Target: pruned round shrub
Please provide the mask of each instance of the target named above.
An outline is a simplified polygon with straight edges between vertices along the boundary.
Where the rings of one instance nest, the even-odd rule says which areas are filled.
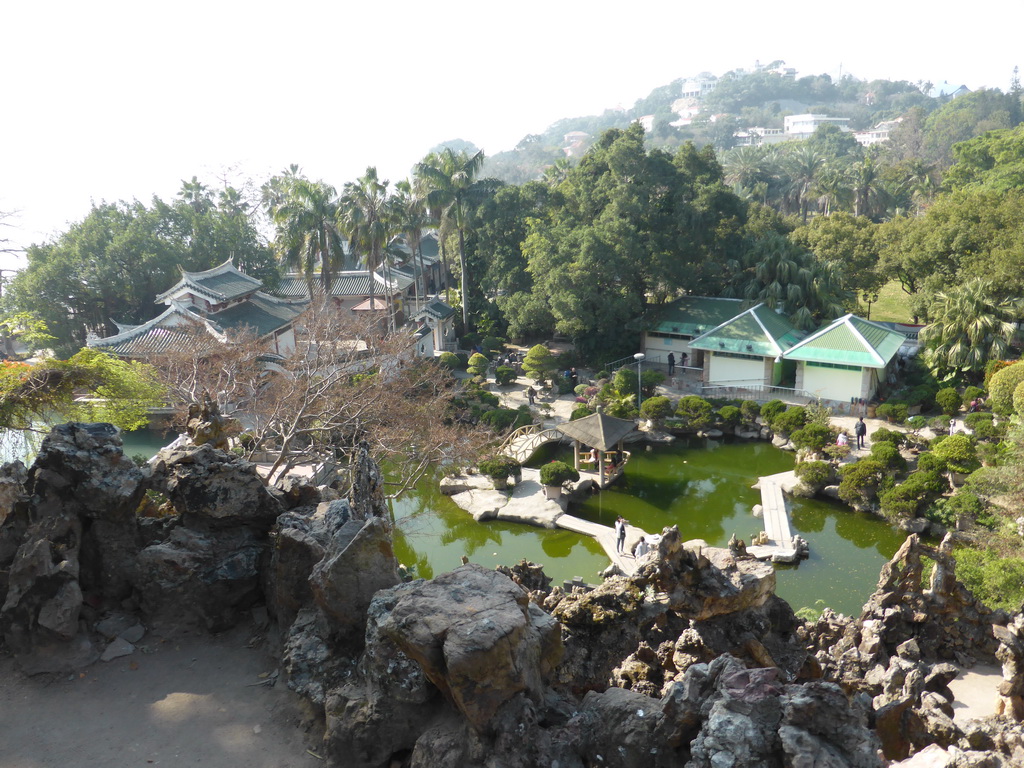
[[[801,406],[792,406],[775,416],[770,423],[770,427],[773,431],[787,435],[791,435],[805,426],[806,422],[806,410]]]
[[[922,509],[945,490],[946,484],[938,472],[914,472],[902,483],[882,493],[879,498],[880,508],[883,514],[891,519],[916,517]]]
[[[808,461],[797,464],[794,471],[796,476],[804,487],[804,491],[809,495],[820,492],[825,486],[830,484],[835,478],[834,470],[830,462],[820,461]]]
[[[841,499],[852,506],[863,509],[872,507],[877,499],[878,492],[886,475],[885,465],[878,461],[867,457],[851,464],[847,464],[840,469],[841,480],[839,486],[839,495]]]
[[[573,466],[561,461],[553,461],[541,466],[540,471],[540,479],[542,484],[546,486],[559,486],[568,481],[578,481],[580,476],[579,473]]]
[[[878,406],[876,413],[879,418],[884,418],[895,423],[901,423],[905,422],[908,416],[909,409],[906,403],[898,402],[889,402]]]
[[[588,389],[590,388],[588,384],[577,384],[573,389],[574,394],[579,397],[583,397]]]
[[[664,396],[656,396],[648,399],[643,402],[640,409],[640,416],[645,419],[655,422],[660,422],[672,414],[672,405],[670,399]]]
[[[762,410],[760,405],[756,401],[746,400],[741,403],[740,408],[742,418],[745,423],[753,424],[761,413]]]
[[[949,471],[966,474],[972,472],[980,467],[980,462],[977,457],[976,447],[971,437],[962,433],[958,433],[946,438],[934,447],[933,451],[937,456],[945,461]]]
[[[931,450],[920,455],[918,461],[918,469],[924,471],[930,471],[943,472],[947,471],[946,461],[942,457],[937,455]]]
[[[812,451],[820,452],[835,441],[836,437],[835,431],[829,427],[814,423],[807,425],[791,434],[790,438],[796,448],[805,448]]]
[[[870,436],[872,444],[882,442],[888,442],[898,446],[903,445],[907,439],[902,432],[891,430],[881,427]]]
[[[998,414],[1009,415],[1013,410],[1013,398],[1015,391],[1020,383],[1024,382],[1024,364],[1016,363],[1004,368],[995,373],[988,384],[990,395],[988,402],[993,410]]]
[[[570,421],[577,420],[591,415],[595,412],[586,404],[581,403],[576,405],[571,412],[570,417]]]
[[[961,396],[953,387],[948,387],[938,391],[935,397],[936,403],[945,415],[953,415],[959,411],[963,403]]]
[[[457,355],[451,352],[442,352],[438,359],[438,364],[450,370],[456,370],[461,368],[461,361]]]
[[[871,449],[871,454],[874,459],[882,463],[888,470],[904,471],[907,466],[907,462],[901,454],[898,447],[893,442],[877,442],[872,444]]]
[[[719,409],[718,416],[724,428],[731,429],[735,428],[741,422],[741,411],[739,407],[728,405]]]
[[[514,410],[503,408],[497,408],[484,412],[480,418],[481,423],[485,424],[495,431],[500,433],[510,429],[517,428],[526,424],[531,423],[529,417],[518,410]]]
[[[504,345],[504,340],[500,338],[491,336],[485,336],[480,343],[480,347],[489,353],[497,352],[502,350]]]
[[[486,373],[489,365],[489,361],[487,357],[480,353],[475,353],[468,359],[468,364],[467,371],[475,376],[484,376]]]
[[[985,369],[984,384],[986,389],[990,391],[991,381],[994,375],[1004,369],[1015,364],[1018,361],[1008,360],[989,360],[986,364]]]
[[[964,389],[963,401],[969,403],[985,396],[985,390],[975,386],[969,386]]]
[[[763,404],[760,408],[760,415],[766,424],[770,424],[773,419],[779,414],[786,410],[786,405],[781,400],[775,399]]]
[[[681,397],[677,405],[675,413],[678,420],[677,425],[681,430],[698,431],[708,428],[713,422],[713,408],[709,402],[695,395]]]
[[[516,381],[517,377],[515,369],[509,366],[499,366],[495,372],[495,381],[500,386],[506,386],[510,385]]]

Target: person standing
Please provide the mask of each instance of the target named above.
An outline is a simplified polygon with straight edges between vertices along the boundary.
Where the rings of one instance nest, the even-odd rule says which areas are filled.
[[[949,435],[952,436],[956,431],[956,425],[957,421],[955,417],[950,419],[949,426]]]
[[[855,431],[856,440],[858,449],[862,449],[865,447],[866,425],[863,417],[860,417],[858,421],[856,422],[854,431]]]
[[[535,403],[536,393],[537,395],[536,391],[532,386],[528,388],[527,393],[529,405],[533,406]]]
[[[668,364],[668,376],[673,376],[676,362],[675,356],[673,352],[669,352],[667,360]]]
[[[618,516],[615,523],[616,543],[616,549],[617,553],[622,554],[624,551],[624,547],[626,532],[626,526],[624,518],[622,516]]]
[[[651,548],[644,536],[641,536],[634,553],[635,557],[638,559],[642,558],[650,552]]]

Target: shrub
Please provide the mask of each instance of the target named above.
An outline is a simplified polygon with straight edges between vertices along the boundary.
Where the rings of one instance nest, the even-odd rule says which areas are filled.
[[[810,495],[818,492],[834,480],[834,471],[832,465],[823,461],[808,461],[797,464],[795,468],[795,474]]]
[[[591,388],[586,384],[578,384],[573,390],[574,394],[575,394],[579,397],[583,397],[588,389]]]
[[[570,379],[561,378],[557,380],[557,389],[559,394],[562,395],[572,393],[574,388]]]
[[[587,404],[579,404],[575,406],[570,415],[570,421],[580,419],[593,414],[594,412]]]
[[[883,442],[889,442],[897,446],[903,445],[907,439],[903,433],[882,427],[875,431],[870,437],[872,444]]]
[[[672,413],[672,405],[670,399],[664,396],[656,396],[648,399],[643,402],[640,409],[640,416],[645,419],[655,422],[661,422]]]
[[[846,465],[840,469],[841,480],[839,486],[839,495],[841,499],[852,506],[864,508],[872,506],[877,498],[878,491],[885,476],[885,468],[883,464],[873,459],[865,458],[854,463]]]
[[[745,423],[753,424],[761,413],[761,407],[756,401],[746,400],[741,403],[740,408],[742,418]]]
[[[903,471],[906,470],[907,464],[896,445],[890,442],[878,442],[872,444],[871,451],[872,458],[880,462],[889,470]]]
[[[811,423],[792,433],[789,438],[797,448],[805,448],[817,452],[823,451],[825,447],[833,443],[836,438],[836,433],[832,428],[815,423]]]
[[[676,408],[676,415],[679,420],[679,429],[697,431],[705,429],[713,423],[713,409],[709,402],[696,395],[691,395],[680,398]]]
[[[526,354],[522,363],[523,371],[537,382],[544,381],[557,367],[557,361],[549,350],[543,345],[538,344],[531,348]]]
[[[1016,363],[1018,361],[1004,360],[991,360],[986,363],[984,381],[985,388],[990,391],[991,380],[995,374],[1008,367]]]
[[[1013,403],[1013,412],[1020,418],[1024,412],[1024,381],[1022,381],[1014,390],[1012,401]]]
[[[766,424],[770,424],[773,419],[779,414],[786,410],[786,405],[780,400],[775,399],[768,402],[760,407],[760,414]]]
[[[485,376],[489,363],[489,361],[487,357],[480,353],[475,353],[469,358],[467,371],[475,376]]]
[[[499,480],[507,478],[511,474],[511,470],[506,460],[502,458],[490,458],[478,463],[478,471],[494,480]]]
[[[954,388],[950,387],[939,390],[935,397],[935,401],[944,414],[949,415],[953,415],[959,411],[963,403],[961,396]]]
[[[990,424],[994,421],[994,415],[988,412],[973,412],[965,415],[963,419],[965,426],[973,430],[977,428],[981,424],[986,422]]]
[[[906,421],[909,409],[906,403],[898,402],[888,402],[877,407],[877,416],[896,423],[902,423]]]
[[[508,386],[516,381],[517,375],[514,368],[507,366],[500,366],[496,369],[495,376],[495,381],[500,386]]]
[[[776,416],[771,422],[770,426],[772,430],[783,434],[790,435],[803,427],[806,423],[806,410],[801,406],[792,406]]]
[[[530,418],[518,410],[514,410],[505,408],[498,408],[484,412],[480,417],[480,422],[490,427],[495,431],[499,433],[522,426],[530,423]]]
[[[735,428],[740,423],[741,417],[741,412],[739,407],[728,405],[719,409],[718,416],[721,421],[723,426],[729,429]]]
[[[908,418],[907,424],[913,431],[916,434],[928,425],[928,421],[924,416],[918,415]]]
[[[832,412],[831,408],[825,406],[818,402],[812,402],[804,406],[806,424],[817,424],[823,426],[830,426]]]
[[[1024,599],[1024,559],[1014,557],[1002,558],[992,551],[968,549],[956,550],[957,577],[975,596],[991,609],[1000,609],[1015,612],[1019,610]]]
[[[947,471],[946,461],[941,457],[937,455],[932,451],[921,454],[918,460],[918,469],[922,471],[930,471],[943,472]]]
[[[450,370],[458,370],[461,366],[461,361],[457,355],[451,352],[442,352],[438,359],[438,363],[442,366]]]
[[[602,380],[606,380],[610,377],[610,373],[606,370],[600,370],[596,376],[596,380],[600,381]]]
[[[975,386],[969,386],[964,389],[963,401],[968,403],[985,396],[985,390]]]
[[[919,405],[925,411],[930,410],[934,407],[937,401],[937,388],[926,384],[922,384],[912,388],[907,394],[904,399],[911,405]]]
[[[461,370],[465,370],[468,365],[469,355],[464,352],[456,352],[456,356],[459,362],[457,368]]]
[[[540,470],[540,475],[541,483],[546,486],[559,486],[568,481],[574,481],[579,480],[579,473],[574,467],[564,462],[558,461],[553,461],[543,465]]]
[[[642,370],[641,379],[641,385],[642,391],[645,397],[654,396],[657,387],[663,384],[667,377],[665,373],[652,369]]]
[[[948,437],[936,446],[933,451],[937,457],[943,459],[950,471],[961,473],[968,473],[972,472],[980,467],[974,442],[968,435],[960,433]]]
[[[993,410],[998,414],[1009,415],[1013,409],[1013,395],[1018,385],[1024,381],[1024,364],[1016,363],[1003,368],[994,374],[988,384],[990,395],[988,402]]]
[[[480,343],[480,347],[487,352],[490,353],[496,352],[502,350],[504,345],[504,340],[500,338],[492,336],[485,336]]]
[[[918,472],[909,476],[906,481],[882,493],[879,500],[882,513],[891,519],[916,517],[921,509],[932,500],[941,494],[947,485],[937,472]]]

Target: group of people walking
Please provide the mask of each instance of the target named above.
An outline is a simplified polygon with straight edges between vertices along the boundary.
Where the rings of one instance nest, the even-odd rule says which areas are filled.
[[[618,516],[615,522],[614,527],[616,538],[616,552],[621,555],[626,555],[625,549],[626,529],[628,525],[628,521],[622,516]],[[632,553],[634,557],[638,559],[643,557],[651,551],[651,545],[646,540],[645,536],[640,536],[639,540]]]

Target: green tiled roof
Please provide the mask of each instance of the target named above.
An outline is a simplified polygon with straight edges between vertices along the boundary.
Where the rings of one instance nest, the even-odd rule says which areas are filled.
[[[718,352],[727,352],[774,357],[783,353],[799,341],[799,333],[786,318],[767,307],[762,303],[732,318],[707,332],[690,342],[690,348]]]
[[[201,338],[190,332],[189,326],[193,325],[204,328],[211,334],[209,338],[212,343],[221,343],[214,340],[214,332],[202,316],[178,305],[172,304],[158,316],[138,326],[132,326],[114,335],[103,338],[87,338],[87,346],[105,351],[122,357],[135,358],[144,358],[153,355],[165,354],[177,350],[194,349]]]
[[[817,362],[846,364],[872,368],[884,368],[907,338],[904,334],[849,314],[834,321],[797,344],[785,354],[787,359]]]
[[[223,330],[249,328],[253,328],[260,338],[289,325],[303,310],[304,306],[282,301],[258,292],[245,301],[227,308],[219,312],[209,315],[209,319]]]
[[[736,316],[742,308],[742,300],[725,298],[697,297],[688,296],[676,300],[666,305],[655,314],[646,329],[651,331],[695,337],[715,327]]]
[[[332,277],[331,292],[332,297],[368,297],[371,293],[371,273],[366,270],[340,271]],[[414,283],[414,277],[406,274],[393,274],[390,281],[376,271],[372,278],[375,282],[373,295],[393,295],[406,289]],[[277,292],[281,296],[292,298],[306,298],[308,294],[307,282],[304,276],[292,273],[282,277]],[[320,276],[318,272],[313,277],[314,286],[320,286]]]
[[[228,260],[214,268],[201,272],[190,272],[182,271],[182,277],[172,288],[157,296],[156,303],[162,303],[184,288],[198,294],[209,298],[218,303],[241,297],[262,288],[262,282],[239,271]]]

